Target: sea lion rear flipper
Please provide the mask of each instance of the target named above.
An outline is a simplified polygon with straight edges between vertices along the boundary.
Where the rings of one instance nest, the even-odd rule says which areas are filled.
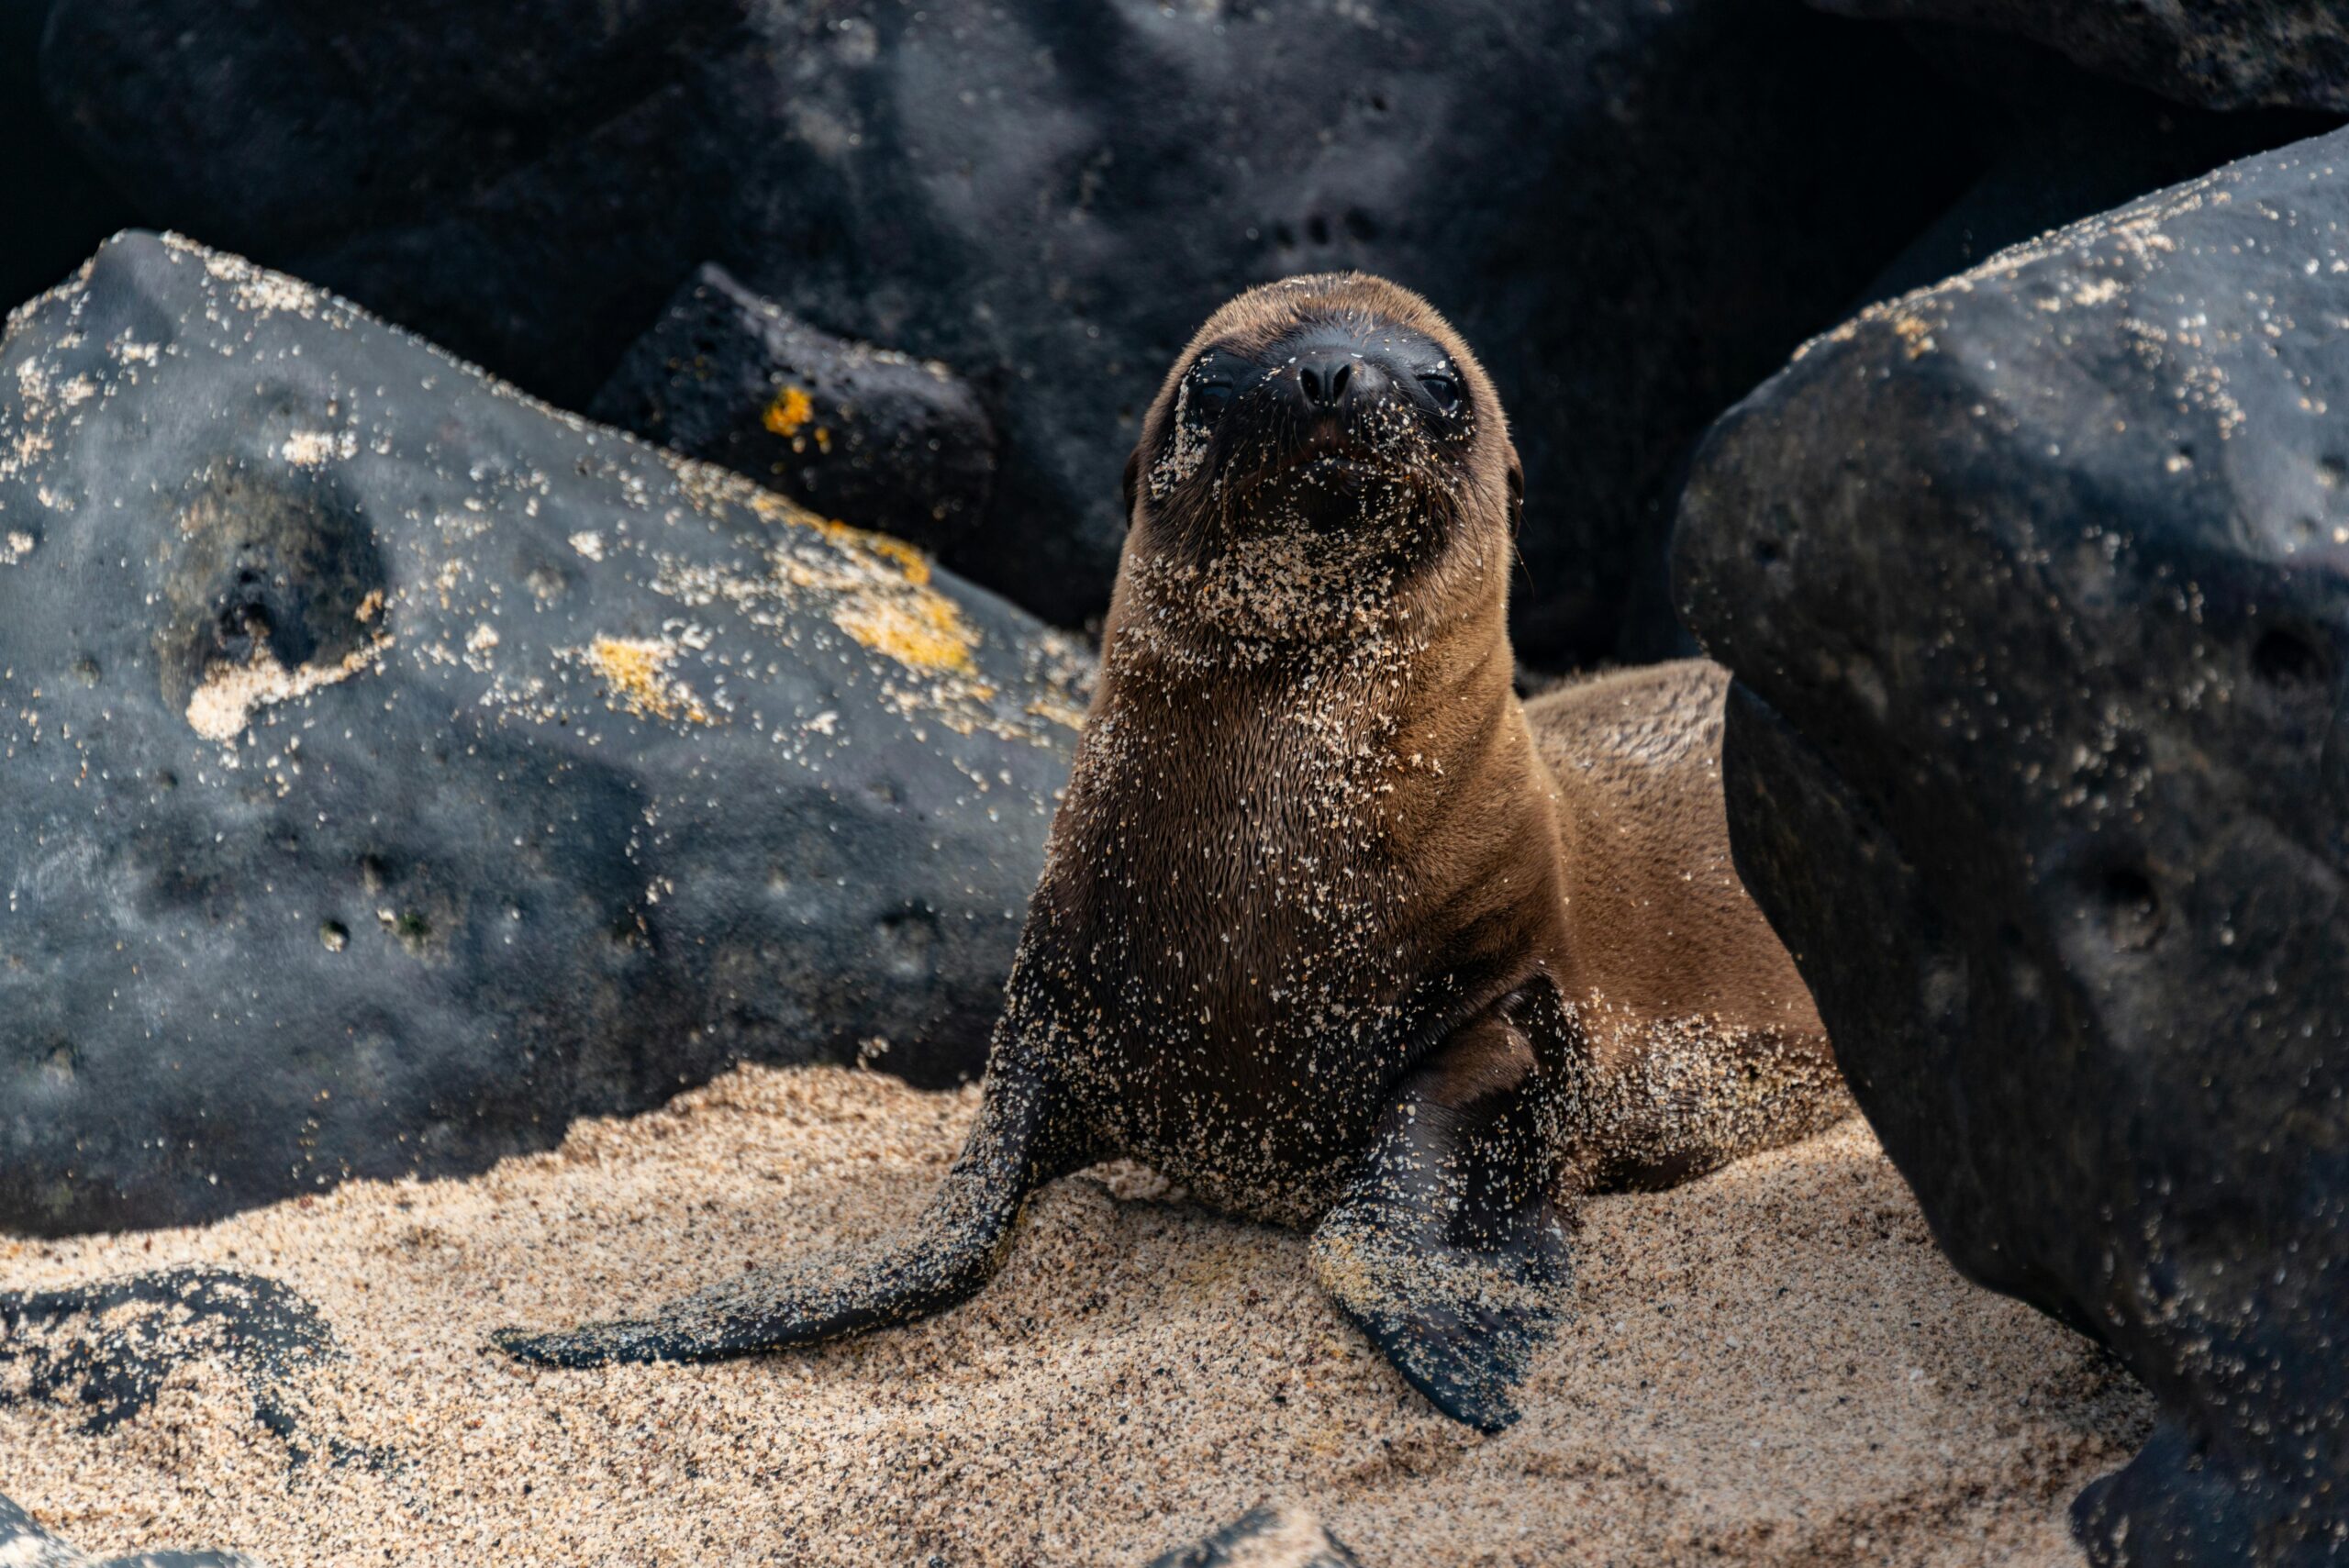
[[[1484,1432],[1498,1431],[1518,1418],[1510,1394],[1561,1315],[1568,1268],[1564,1224],[1553,1195],[1553,1135],[1542,1124],[1538,1076],[1524,1036],[1497,1010],[1465,1029],[1404,1084],[1344,1195],[1318,1225],[1309,1247],[1317,1277],[1344,1312],[1374,1340],[1405,1378],[1444,1413]]]
[[[588,1366],[618,1362],[694,1361],[820,1342],[935,1313],[970,1297],[994,1275],[1008,1253],[1025,1196],[1055,1172],[1043,1164],[1046,1091],[1033,1076],[990,1073],[979,1117],[958,1159],[926,1207],[905,1231],[855,1250],[749,1273],[672,1302],[648,1318],[587,1324],[568,1331],[542,1334],[504,1329],[490,1336],[496,1346],[526,1361],[558,1366]]]

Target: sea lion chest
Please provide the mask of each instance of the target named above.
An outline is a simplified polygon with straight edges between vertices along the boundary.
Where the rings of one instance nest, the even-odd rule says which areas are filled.
[[[1092,717],[1059,815],[1015,985],[1015,1005],[1049,1015],[1055,1071],[1100,1139],[1236,1207],[1277,1214],[1309,1206],[1367,1132],[1411,1055],[1431,995],[1421,877],[1408,832],[1411,768],[1391,660],[1355,650],[1284,666],[1192,673],[1129,662]]]

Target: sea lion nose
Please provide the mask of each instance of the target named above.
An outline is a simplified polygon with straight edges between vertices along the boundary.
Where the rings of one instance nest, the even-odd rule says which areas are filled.
[[[1318,411],[1333,412],[1373,391],[1379,378],[1375,368],[1354,354],[1341,350],[1300,357],[1296,367],[1297,385],[1306,406]]]

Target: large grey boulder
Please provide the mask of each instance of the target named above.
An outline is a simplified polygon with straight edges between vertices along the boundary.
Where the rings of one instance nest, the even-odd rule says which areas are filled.
[[[553,411],[306,284],[183,241],[133,234],[110,242],[79,277],[14,315],[0,347],[0,1229],[40,1232],[187,1223],[353,1176],[462,1171],[555,1140],[574,1117],[642,1109],[738,1061],[874,1060],[931,1084],[977,1071],[1086,693],[1084,651],[896,540],[823,522],[740,479]]]
[[[1675,552],[1686,616],[1709,651],[1734,670],[1723,766],[1738,864],[1815,992],[1854,1091],[1959,1266],[2109,1343],[2161,1399],[2165,1419],[2133,1462],[2082,1495],[2074,1520],[2097,1563],[2333,1563],[2349,1543],[2349,131],[2254,158],[1998,257],[1973,272],[1870,310],[1814,343],[1720,423],[1698,461]]]
[[[1681,464],[1704,426],[1805,336],[1823,326],[1968,176],[1964,116],[1892,31],[1819,17],[1793,0],[1264,0],[1251,5],[974,0],[747,6],[740,0],[63,0],[43,50],[44,83],[62,118],[144,215],[335,288],[567,406],[583,406],[676,289],[706,261],[818,329],[948,364],[975,387],[1004,444],[987,514],[946,561],[1064,626],[1104,608],[1125,526],[1119,479],[1142,410],[1197,322],[1245,284],[1292,272],[1361,265],[1427,292],[1475,344],[1504,392],[1527,467],[1520,648],[1546,668],[1673,637],[1662,557]]]

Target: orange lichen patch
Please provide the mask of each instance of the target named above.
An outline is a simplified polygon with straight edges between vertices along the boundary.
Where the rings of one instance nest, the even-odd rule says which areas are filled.
[[[836,519],[810,518],[809,524],[834,542],[877,555],[896,563],[909,584],[918,587],[929,585],[933,571],[930,557],[918,548],[891,535],[857,528]]]
[[[832,597],[826,612],[833,624],[862,645],[918,673],[939,676],[973,674],[981,633],[965,619],[958,605],[932,584],[933,567],[927,553],[899,539],[818,516],[796,504],[712,465],[680,461],[677,470],[687,492],[706,512],[729,503],[745,506],[762,520],[807,530],[832,548],[821,552],[786,542],[770,554],[778,584],[790,589],[809,590]],[[992,689],[967,685],[954,695],[983,702],[992,698]]]
[[[925,552],[898,538],[815,515],[778,502],[774,507],[759,510],[816,531],[861,566],[881,568],[897,581],[852,581],[795,561],[785,573],[797,585],[830,589],[841,596],[829,614],[833,623],[863,645],[920,673],[972,673],[978,636],[952,601],[931,586],[933,563]]]
[[[614,706],[640,716],[707,725],[715,721],[690,690],[667,672],[678,656],[678,650],[667,641],[598,637],[587,651],[587,660],[606,684]]]
[[[922,589],[907,595],[849,597],[832,611],[832,622],[864,647],[886,654],[909,668],[926,672],[972,673],[976,635],[952,602],[933,590]]]
[[[807,391],[796,385],[785,385],[764,411],[763,421],[765,428],[778,436],[790,437],[797,433],[814,414],[812,398]]]

